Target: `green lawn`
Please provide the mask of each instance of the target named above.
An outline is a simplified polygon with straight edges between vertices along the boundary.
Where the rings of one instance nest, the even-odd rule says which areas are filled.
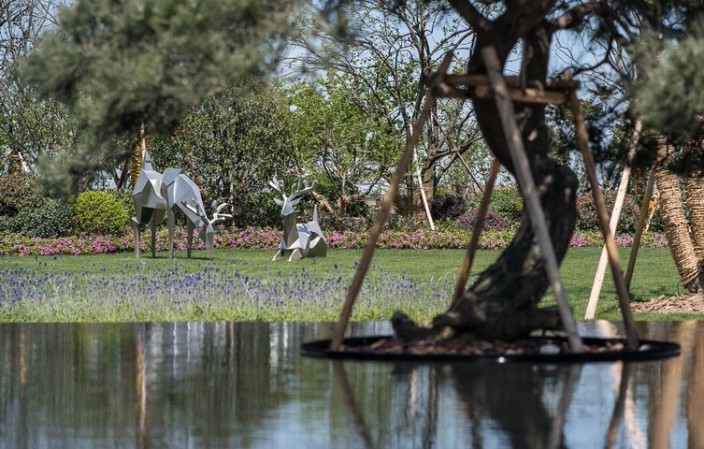
[[[345,292],[361,254],[360,250],[329,250],[327,258],[307,259],[290,263],[284,260],[271,262],[272,250],[217,250],[212,261],[202,252],[194,251],[194,258],[188,259],[181,253],[172,261],[162,252],[154,260],[147,254],[139,261],[130,253],[103,255],[26,257],[0,256],[0,275],[4,278],[0,290],[0,321],[105,321],[246,320],[333,320],[337,317]],[[396,308],[406,310],[417,319],[428,319],[446,307],[463,254],[462,250],[377,250],[353,319],[387,319]],[[644,248],[640,250],[631,288],[632,299],[639,301],[680,292],[678,277],[668,250]],[[561,274],[576,318],[583,318],[601,248],[572,248],[561,266]],[[613,286],[608,269],[596,318],[618,320],[619,315]],[[478,251],[473,273],[479,272],[498,256],[498,251]],[[704,318],[700,316],[637,315],[636,319],[665,319]],[[628,249],[622,249],[621,257],[624,267],[628,256]],[[549,292],[544,299],[545,305],[554,302]]]

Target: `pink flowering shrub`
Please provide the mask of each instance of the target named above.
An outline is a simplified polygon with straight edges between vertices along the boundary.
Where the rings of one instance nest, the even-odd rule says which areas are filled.
[[[117,237],[111,236],[87,236],[52,238],[32,238],[10,233],[0,233],[0,255],[17,255],[102,254],[134,251],[134,240],[131,234]],[[465,230],[451,230],[433,231],[429,229],[412,231],[403,231],[389,230],[382,232],[376,247],[386,249],[465,249],[470,237],[470,232]],[[268,228],[250,228],[217,231],[214,238],[214,248],[245,249],[266,249],[275,250],[278,246],[282,235],[281,231]],[[345,232],[333,231],[325,236],[329,248],[363,249],[370,235],[366,232]],[[505,248],[514,236],[512,231],[489,230],[482,233],[479,240],[479,249],[497,250]],[[573,235],[571,241],[571,247],[599,247],[603,245],[603,239],[598,232],[580,232]],[[653,233],[643,235],[641,246],[658,248],[668,246],[663,234]],[[166,251],[168,242],[168,232],[164,229],[157,231],[156,251]],[[186,251],[187,231],[177,229],[175,236],[175,245],[177,250]],[[143,253],[151,250],[151,240],[149,232],[143,232],[140,248]],[[616,235],[617,246],[630,246],[633,241],[632,235]],[[194,235],[194,248],[202,250],[205,245]]]

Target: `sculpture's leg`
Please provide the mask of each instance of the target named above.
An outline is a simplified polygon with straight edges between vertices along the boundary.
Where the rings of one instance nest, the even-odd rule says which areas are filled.
[[[157,252],[155,251],[156,245],[156,228],[157,224],[152,216],[151,225],[151,247],[152,257],[154,258],[156,257],[155,253]]]
[[[300,248],[299,250],[298,248],[292,251],[291,255],[288,260],[290,261],[294,261],[299,260],[303,257],[303,255]]]
[[[168,215],[168,221],[169,243],[169,258],[174,259],[174,234],[175,222],[174,213],[173,209],[167,211]]]
[[[138,258],[140,254],[140,242],[139,223],[136,217],[132,217],[131,221],[132,229],[133,227],[134,239],[134,248],[135,256]]]
[[[213,259],[214,257],[214,237],[212,233],[207,233],[205,243],[206,249],[210,258]]]
[[[272,259],[272,261],[276,261],[276,260],[280,259],[283,254],[283,249],[280,248],[275,254]]]
[[[191,259],[192,244],[193,240],[194,226],[192,222],[188,221],[187,230],[188,228],[187,237],[187,257]]]

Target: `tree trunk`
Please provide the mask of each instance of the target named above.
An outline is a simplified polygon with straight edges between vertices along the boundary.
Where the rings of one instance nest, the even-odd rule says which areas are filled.
[[[434,327],[439,328],[447,326],[464,333],[468,332],[479,338],[508,340],[527,335],[533,330],[561,328],[561,321],[556,310],[538,309],[537,305],[549,286],[544,259],[524,207],[522,222],[514,238],[495,263],[483,272],[478,279],[447,312],[435,318]],[[576,201],[577,177],[567,166],[559,165],[549,158],[547,131],[545,123],[545,106],[537,104],[515,104],[516,116],[522,118],[518,123],[549,230],[557,260],[561,261],[566,253],[576,220]],[[482,73],[486,71],[481,55],[481,48],[492,46],[496,49],[500,59],[505,62],[510,50],[514,47],[519,37],[523,37],[525,50],[522,76],[529,82],[543,83],[547,76],[548,49],[551,37],[546,23],[535,18],[532,14],[543,15],[539,7],[526,14],[506,14],[496,21],[490,30],[478,32],[476,49],[469,61],[469,73]],[[492,153],[510,172],[514,171],[501,122],[494,100],[473,99],[477,121]],[[529,28],[524,28],[532,20],[536,22]]]
[[[668,157],[670,153],[670,146],[665,136],[657,133],[656,138],[658,146],[658,162],[654,173],[659,194],[660,208],[663,224],[670,251],[683,285],[691,292],[698,291],[699,261],[694,246],[690,238],[687,219],[685,214],[679,177],[668,170],[666,166]]]
[[[686,202],[686,206],[689,213],[689,221],[695,253],[698,259],[700,264],[704,261],[704,177],[695,175],[689,175],[685,180]]]

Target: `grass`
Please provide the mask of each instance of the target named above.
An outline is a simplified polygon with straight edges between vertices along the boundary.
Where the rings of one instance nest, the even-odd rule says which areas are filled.
[[[260,320],[325,321],[336,319],[361,251],[332,249],[326,258],[301,260],[297,262],[271,261],[272,250],[217,250],[213,261],[203,252],[195,251],[192,260],[180,254],[172,261],[163,253],[137,259],[130,253],[102,255],[25,257],[0,256],[0,322],[106,321],[170,321],[217,320],[240,321]],[[463,254],[463,250],[378,250],[354,310],[354,320],[386,320],[394,310],[401,309],[417,319],[429,319],[446,308]],[[632,299],[639,300],[680,293],[678,277],[668,249],[641,248],[631,287]],[[561,273],[575,316],[579,319],[584,316],[601,248],[571,248],[561,267]],[[597,312],[597,319],[620,320],[614,290],[608,269]],[[479,272],[496,259],[499,251],[478,251],[472,273]],[[654,315],[636,314],[635,319],[703,319],[696,315]],[[620,256],[625,266],[629,249],[623,248]],[[549,292],[543,300],[546,305],[554,302]]]

